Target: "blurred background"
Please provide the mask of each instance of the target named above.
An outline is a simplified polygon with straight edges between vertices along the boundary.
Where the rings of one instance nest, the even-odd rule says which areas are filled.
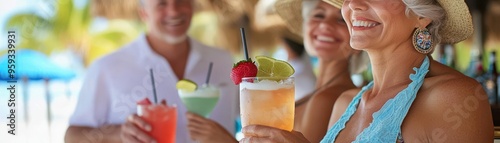
[[[62,143],[69,117],[74,109],[80,88],[88,66],[98,58],[110,53],[131,41],[141,34],[145,29],[136,12],[138,0],[0,0],[0,40],[0,65],[2,69],[0,73],[0,80],[5,80],[7,41],[7,31],[11,30],[16,31],[17,57],[17,71],[21,76],[17,84],[17,135],[13,139],[9,134],[0,133],[0,139],[10,139],[14,142],[27,143],[35,142],[42,143]],[[196,0],[196,10],[189,33],[194,38],[208,45],[214,46],[231,51],[236,59],[241,59],[239,27],[246,27],[250,48],[253,55],[267,55],[279,58],[286,59],[281,48],[280,31],[284,29],[283,21],[273,14],[272,5],[276,0]],[[492,108],[496,109],[497,105],[494,97],[498,97],[498,71],[500,56],[491,59],[491,52],[500,50],[500,0],[466,0],[473,15],[475,30],[474,36],[463,42],[453,45],[440,45],[433,54],[434,59],[476,79],[483,84],[489,95]],[[7,110],[3,110],[6,106],[7,96],[0,96],[0,132],[7,131],[5,116],[8,116]],[[360,75],[357,81],[359,86],[371,80],[369,69]],[[0,84],[0,95],[7,95],[7,82],[3,81]],[[311,56],[311,64],[315,64],[315,58]],[[497,110],[493,110],[493,115],[500,115]]]

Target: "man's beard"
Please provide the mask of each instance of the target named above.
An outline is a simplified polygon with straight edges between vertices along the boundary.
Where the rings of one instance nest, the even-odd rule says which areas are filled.
[[[175,36],[167,34],[159,34],[160,36],[159,38],[163,40],[165,42],[171,44],[178,44],[185,41],[187,38],[187,34],[184,34],[180,36]]]

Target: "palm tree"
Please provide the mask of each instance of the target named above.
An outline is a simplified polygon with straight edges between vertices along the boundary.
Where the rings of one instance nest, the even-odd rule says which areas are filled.
[[[50,3],[55,10],[53,14],[46,14],[54,16],[45,16],[35,12],[20,13],[13,16],[7,20],[6,29],[18,29],[20,39],[17,48],[36,50],[48,55],[54,52],[70,49],[74,51],[82,57],[85,65],[89,65],[94,60],[99,57],[115,50],[124,44],[130,41],[139,34],[140,30],[135,27],[141,27],[136,21],[116,20],[110,20],[107,29],[96,32],[91,32],[92,28],[93,18],[90,11],[91,8],[89,2],[81,8],[75,6],[73,0],[60,0]]]
[[[93,32],[92,24],[95,20],[91,14],[91,8],[89,2],[82,7],[75,7],[73,0],[58,0],[51,3],[45,3],[55,10],[51,11],[44,11],[48,13],[27,12],[19,13],[12,16],[8,19],[5,28],[7,30],[16,30],[18,42],[16,46],[18,50],[23,49],[30,49],[42,52],[47,55],[65,50],[71,50],[84,60],[84,65],[88,65],[94,60],[101,56],[116,50],[124,44],[130,41],[139,34],[141,26],[136,21],[116,20],[109,20],[107,26],[104,30]],[[51,114],[50,105],[50,95],[48,89],[48,79],[45,79],[47,110],[49,125],[50,129]],[[28,94],[24,90],[24,109],[27,109]],[[28,82],[28,77],[23,77],[23,86],[26,87]],[[25,118],[27,119],[27,110],[24,111]]]

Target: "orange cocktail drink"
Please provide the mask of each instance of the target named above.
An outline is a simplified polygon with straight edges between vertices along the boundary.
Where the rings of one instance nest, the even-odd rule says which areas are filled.
[[[294,78],[290,77],[282,78],[268,77],[270,78],[262,77],[247,77],[249,78],[244,78],[240,84],[240,98],[241,116],[242,126],[244,127],[248,125],[262,125],[274,127],[290,131],[293,129],[294,119],[295,102],[294,95],[295,91]]]
[[[151,125],[152,129],[148,134],[155,139],[157,143],[175,143],[176,129],[177,114],[177,110],[176,106],[169,106],[161,104],[154,105],[138,105],[138,115],[144,120]]]

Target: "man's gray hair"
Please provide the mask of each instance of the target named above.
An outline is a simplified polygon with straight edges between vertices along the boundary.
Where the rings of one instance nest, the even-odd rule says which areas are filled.
[[[445,10],[441,7],[437,1],[433,0],[403,0],[403,1],[406,6],[406,15],[408,16],[412,13],[420,17],[423,17],[431,19],[432,21],[427,27],[427,28],[432,36],[431,36],[433,41],[433,45],[438,45],[441,41],[441,37],[439,31],[446,17],[445,12]]]

